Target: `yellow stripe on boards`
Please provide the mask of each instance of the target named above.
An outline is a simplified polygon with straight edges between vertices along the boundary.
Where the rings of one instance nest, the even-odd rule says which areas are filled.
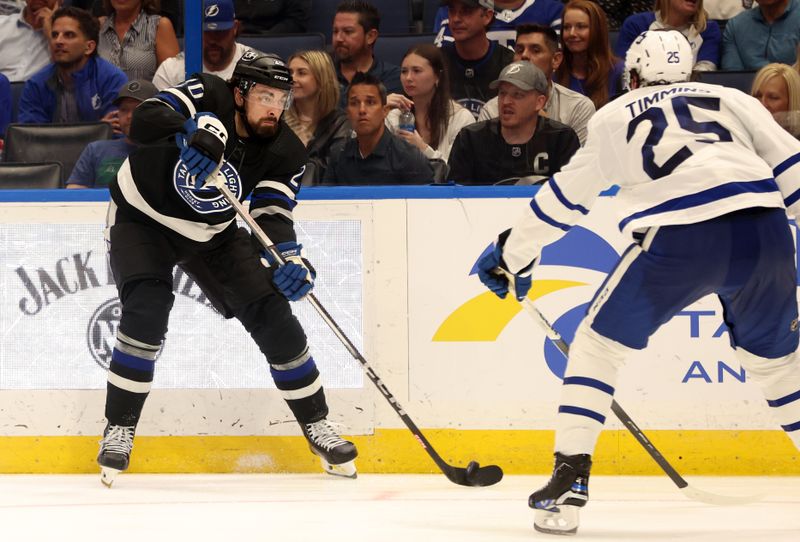
[[[320,472],[318,459],[309,452],[303,437],[215,436],[180,436],[158,437],[136,436],[130,473],[299,473]],[[672,465],[683,475],[800,475],[800,455],[782,431],[688,431],[654,430],[646,433]],[[550,474],[552,467],[553,431],[472,430],[424,429],[424,433],[447,462],[464,468],[470,460],[501,466],[507,474]],[[91,473],[99,471],[95,461],[100,436],[40,437],[0,437],[0,473]],[[407,429],[383,429],[373,435],[353,437],[359,449],[358,468],[361,473],[437,473],[438,469]],[[594,474],[642,475],[663,474],[650,457],[627,431],[606,431],[601,434],[595,455]]]

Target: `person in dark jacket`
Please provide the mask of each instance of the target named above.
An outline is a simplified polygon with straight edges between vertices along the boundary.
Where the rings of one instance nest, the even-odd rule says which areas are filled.
[[[312,5],[312,0],[235,0],[235,11],[243,26],[243,32],[247,34],[268,34],[291,33],[302,33],[306,32]]]
[[[337,108],[340,98],[340,90],[332,60],[325,51],[300,51],[289,57],[288,65],[293,78],[293,102],[283,117],[289,126],[306,146],[309,159],[303,179],[303,185],[316,184],[323,178],[328,164],[331,148],[339,143],[343,143],[350,135],[352,131],[346,115],[343,111]]]
[[[122,71],[98,56],[96,50],[99,28],[98,21],[83,9],[67,7],[58,9],[53,15],[50,45],[53,62],[32,76],[25,84],[20,99],[18,117],[19,123],[63,123],[103,121],[113,125],[115,118],[115,107],[113,103],[120,88],[127,82],[127,78]]]

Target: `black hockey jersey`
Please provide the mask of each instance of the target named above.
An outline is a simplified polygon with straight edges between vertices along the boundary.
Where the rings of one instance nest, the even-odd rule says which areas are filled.
[[[454,100],[467,109],[477,118],[485,103],[496,95],[498,91],[489,89],[490,83],[497,79],[502,69],[514,60],[514,52],[496,42],[490,41],[490,45],[486,55],[480,59],[472,61],[462,59],[458,54],[453,43],[444,43],[441,48],[447,64],[451,95]]]
[[[503,139],[499,119],[493,119],[466,126],[460,131],[453,144],[448,162],[450,167],[448,179],[460,184],[494,184],[502,180],[533,176],[550,177],[567,164],[572,156],[580,147],[578,137],[573,129],[559,122],[539,116],[534,136],[525,144],[509,144]]]
[[[179,150],[175,143],[175,134],[182,131],[182,124],[197,112],[210,112],[216,115],[225,126],[228,133],[224,164],[220,171],[232,193],[241,201],[251,194],[250,212],[274,243],[295,239],[292,210],[296,205],[296,197],[307,159],[305,147],[290,128],[281,120],[276,134],[269,138],[241,138],[236,133],[233,95],[224,80],[209,74],[196,74],[177,87],[166,89],[137,107],[133,115],[130,136],[140,146],[123,164],[110,188],[112,199],[123,210],[138,212],[159,225],[194,241],[207,242],[229,227],[236,217],[235,211],[219,191],[209,186],[199,190],[187,187],[188,170],[179,158]]]

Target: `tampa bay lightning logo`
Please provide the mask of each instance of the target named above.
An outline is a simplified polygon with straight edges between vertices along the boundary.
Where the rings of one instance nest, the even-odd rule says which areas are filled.
[[[196,188],[195,180],[186,167],[183,161],[179,160],[174,169],[173,178],[174,187],[179,196],[198,213],[205,214],[222,213],[231,209],[231,205],[223,195],[208,180],[202,188]],[[231,163],[225,162],[220,169],[218,176],[222,176],[227,187],[238,200],[242,194],[242,183],[238,172]]]

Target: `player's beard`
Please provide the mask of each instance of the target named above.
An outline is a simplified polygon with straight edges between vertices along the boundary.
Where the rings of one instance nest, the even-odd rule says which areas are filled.
[[[259,118],[256,124],[251,121],[249,115],[245,115],[245,120],[248,124],[251,132],[262,138],[268,138],[274,136],[278,130],[279,118],[269,117],[266,116]],[[268,120],[274,120],[274,123],[265,122]]]

